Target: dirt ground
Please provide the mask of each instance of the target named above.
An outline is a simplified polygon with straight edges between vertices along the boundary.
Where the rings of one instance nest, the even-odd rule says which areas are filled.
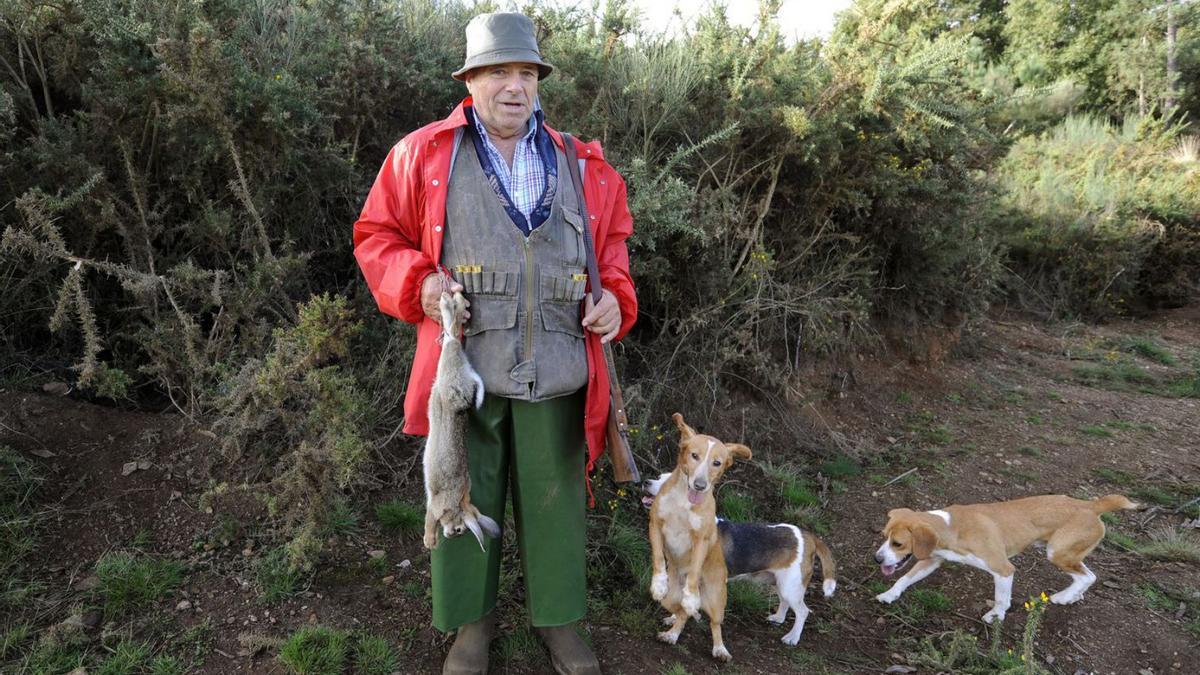
[[[812,615],[798,648],[778,642],[785,629],[733,608],[724,635],[734,661],[722,666],[711,660],[707,626],[693,622],[675,647],[656,642],[650,628],[661,613],[649,599],[620,621],[600,606],[585,627],[608,673],[811,672],[879,673],[893,665],[935,671],[910,665],[921,638],[960,629],[990,643],[990,631],[979,620],[991,602],[991,578],[977,570],[949,564],[918,586],[950,600],[919,609],[908,595],[891,608],[874,601],[882,580],[872,556],[888,509],[903,506],[922,509],[1051,493],[1088,497],[1115,492],[1158,495],[1144,511],[1119,513],[1112,529],[1142,544],[1163,527],[1186,530],[1189,499],[1200,496],[1200,400],[1094,382],[1082,369],[1129,364],[1164,382],[1186,373],[1200,346],[1200,305],[1101,326],[1038,323],[1020,316],[997,316],[968,330],[945,359],[923,363],[874,359],[855,363],[853,383],[837,396],[814,396],[796,406],[806,421],[831,439],[830,455],[849,455],[854,469],[831,481],[809,476],[821,490],[824,536],[839,563],[839,591],[827,601],[814,583],[809,594]],[[26,605],[0,613],[0,627],[28,621],[40,629],[59,622],[86,600],[97,559],[105,552],[130,549],[182,561],[187,572],[181,589],[125,626],[95,626],[96,631],[148,632],[167,642],[188,634],[200,645],[202,673],[284,673],[274,641],[304,625],[319,624],[374,633],[390,640],[401,654],[401,673],[437,672],[450,640],[429,628],[428,559],[417,537],[383,533],[373,515],[374,505],[398,496],[419,503],[419,477],[357,494],[353,506],[362,514],[351,532],[330,537],[327,558],[297,596],[273,605],[258,599],[250,563],[262,554],[268,530],[264,510],[235,497],[202,503],[221,455],[216,437],[182,416],[123,411],[49,393],[29,383],[0,390],[0,442],[37,461],[48,474],[45,524],[35,554],[35,577],[46,589]],[[1079,604],[1049,607],[1035,645],[1049,671],[1061,673],[1187,673],[1200,667],[1200,565],[1159,561],[1105,542],[1087,560],[1099,579]],[[1022,600],[1065,587],[1069,580],[1034,550],[1015,557],[1014,605],[1004,623],[1006,644],[1019,639],[1027,617]],[[769,490],[764,464],[793,461],[787,448],[755,448],[755,461],[730,470],[725,488],[759,497]],[[551,673],[545,653],[509,641],[493,649],[493,672]],[[1125,340],[1151,335],[1177,362],[1168,366],[1120,348]],[[1150,588],[1171,589],[1197,598],[1172,609],[1152,601]],[[410,466],[415,446],[407,444],[392,457],[398,471]],[[502,632],[518,631],[519,612],[502,614]],[[819,466],[817,459],[799,458],[804,467]],[[640,528],[645,514],[629,507]],[[387,565],[371,562],[380,550]]]

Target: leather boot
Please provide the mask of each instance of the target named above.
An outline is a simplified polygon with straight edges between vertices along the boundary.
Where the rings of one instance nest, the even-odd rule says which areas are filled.
[[[536,632],[550,651],[552,663],[558,675],[600,675],[601,671],[597,659],[588,645],[575,631],[572,624],[563,626],[534,628]]]
[[[443,675],[486,675],[488,668],[489,645],[495,631],[495,622],[493,614],[489,614],[478,621],[461,626],[457,631],[455,640],[443,664]]]

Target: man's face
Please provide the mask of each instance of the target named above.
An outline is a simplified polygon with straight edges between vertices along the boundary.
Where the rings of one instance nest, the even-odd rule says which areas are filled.
[[[537,92],[539,73],[537,65],[527,63],[506,63],[476,68],[467,75],[466,84],[473,99],[475,112],[491,134],[506,138],[523,133],[532,114]]]

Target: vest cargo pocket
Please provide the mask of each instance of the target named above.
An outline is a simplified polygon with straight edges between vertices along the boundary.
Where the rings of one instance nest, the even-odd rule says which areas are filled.
[[[581,269],[567,267],[554,269],[542,272],[540,282],[540,309],[545,330],[568,334],[580,338],[584,338],[584,330],[581,324],[581,301],[584,296],[586,276]]]
[[[465,336],[472,336],[486,331],[511,329],[516,325],[518,309],[518,301],[516,297],[494,296],[479,294],[470,298],[471,304],[468,310],[471,314],[465,329]]]

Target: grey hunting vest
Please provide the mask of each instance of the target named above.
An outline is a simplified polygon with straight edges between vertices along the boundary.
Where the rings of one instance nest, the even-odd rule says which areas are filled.
[[[559,179],[549,218],[526,238],[508,216],[481,167],[472,141],[462,138],[453,162],[448,189],[442,261],[461,285],[471,305],[464,343],[469,360],[481,377],[489,394],[535,402],[568,394],[586,385],[588,376],[581,309],[586,280],[583,226],[572,181]],[[560,173],[567,175],[567,158],[556,148]]]

